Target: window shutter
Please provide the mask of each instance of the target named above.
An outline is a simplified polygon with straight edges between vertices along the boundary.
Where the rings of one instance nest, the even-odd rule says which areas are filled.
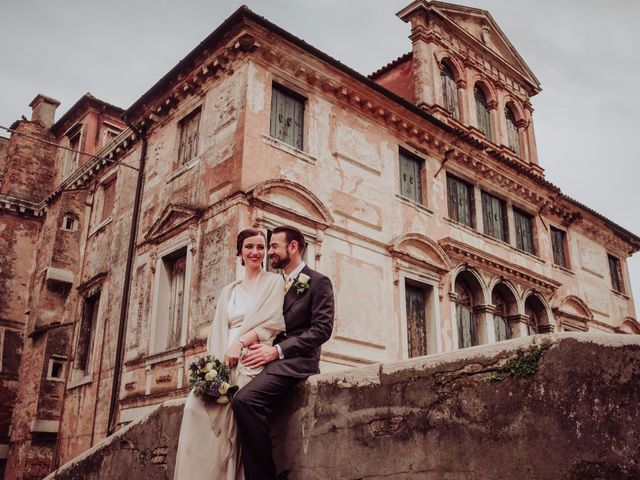
[[[422,195],[420,169],[421,166],[419,161],[400,152],[400,192],[401,196],[412,200],[418,203],[422,203]]]
[[[459,221],[464,224],[471,227],[472,226],[471,217],[471,200],[472,202],[470,191],[471,191],[470,187],[466,184],[458,181],[457,184],[458,201]]]
[[[425,309],[426,308],[425,295],[425,291],[421,288],[410,285],[405,285],[406,295],[406,307],[407,319],[408,337],[409,357],[413,357],[422,356],[427,354],[427,333]]]
[[[303,149],[304,119],[304,101],[291,93],[286,92],[280,88],[274,87],[272,91],[271,116],[270,119],[270,135],[275,138],[284,142],[301,150]]]
[[[449,217],[454,220],[459,221],[458,198],[457,187],[457,183],[455,179],[450,176],[447,176],[448,207]]]
[[[551,227],[552,245],[554,264],[562,266],[566,268],[567,264],[564,252],[564,246],[565,232],[564,232],[553,227]]]

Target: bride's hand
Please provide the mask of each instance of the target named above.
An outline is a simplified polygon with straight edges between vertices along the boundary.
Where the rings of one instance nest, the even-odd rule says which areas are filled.
[[[232,344],[227,351],[225,356],[227,364],[231,367],[235,367],[238,363],[239,359],[241,355],[242,345],[237,339]]]

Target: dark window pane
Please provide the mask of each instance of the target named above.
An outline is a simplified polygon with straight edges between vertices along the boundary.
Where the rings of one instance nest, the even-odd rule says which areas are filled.
[[[624,293],[624,286],[622,276],[621,264],[618,258],[608,254],[608,258],[610,273],[611,275],[612,287],[615,291],[619,292]]]
[[[90,371],[91,355],[93,347],[93,340],[99,306],[100,292],[94,295],[85,299],[79,331],[76,353],[76,368],[86,373]]]
[[[19,332],[6,329],[4,331],[4,336],[2,348],[2,363],[1,368],[3,374],[18,376],[19,369],[23,346],[23,337]]]
[[[565,253],[565,249],[566,235],[564,231],[551,227],[551,234],[552,246],[554,262],[555,264],[563,267],[568,268]]]

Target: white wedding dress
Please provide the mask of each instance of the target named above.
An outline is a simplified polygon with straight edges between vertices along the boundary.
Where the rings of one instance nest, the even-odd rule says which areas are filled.
[[[187,400],[184,410],[177,453],[174,480],[243,480],[244,476],[240,454],[240,448],[237,438],[236,427],[230,404],[220,405],[213,403],[206,403],[191,392]],[[234,341],[240,332],[243,321],[248,308],[250,297],[239,285],[235,285],[231,292],[227,310],[228,326],[227,348]],[[231,384],[238,384],[241,388],[253,378],[242,369],[232,368]]]

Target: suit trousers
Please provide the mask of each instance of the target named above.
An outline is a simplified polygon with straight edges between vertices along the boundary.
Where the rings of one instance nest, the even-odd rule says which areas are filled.
[[[276,480],[276,470],[273,458],[270,430],[270,417],[274,410],[282,404],[286,396],[301,379],[293,377],[269,374],[265,369],[251,381],[238,391],[232,402],[233,409],[238,429],[239,440],[242,447],[242,461],[246,480]]]

